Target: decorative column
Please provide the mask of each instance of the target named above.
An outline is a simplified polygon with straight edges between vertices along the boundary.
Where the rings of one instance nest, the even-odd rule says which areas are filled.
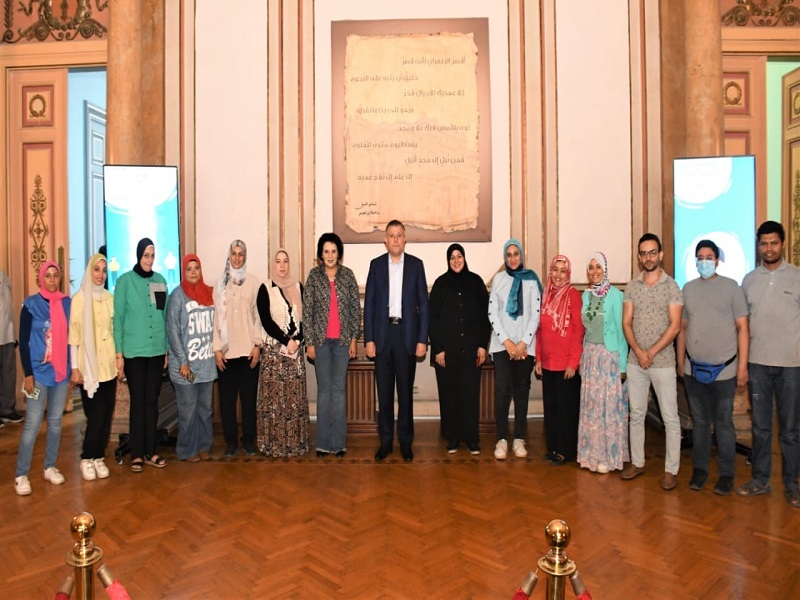
[[[724,154],[724,121],[722,97],[722,75],[721,20],[718,0],[694,0],[685,4],[686,109],[686,151],[689,156],[719,156]]]
[[[142,153],[143,125],[141,118],[143,112],[142,77],[142,8],[143,0],[126,0],[109,4],[110,14],[108,41],[107,84],[107,132],[106,159],[109,164],[142,164]]]

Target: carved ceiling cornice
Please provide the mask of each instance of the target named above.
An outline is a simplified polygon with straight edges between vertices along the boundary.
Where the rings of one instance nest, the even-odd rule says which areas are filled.
[[[780,24],[784,26],[800,26],[800,8],[793,6],[795,0],[779,0],[775,1],[765,0],[737,0],[737,6],[730,9],[722,15],[721,20],[723,26],[740,26],[772,27]]]
[[[96,19],[93,10],[102,13],[107,10],[109,0],[94,0],[94,10],[92,0],[60,0],[56,9],[54,0],[4,0],[4,14],[2,43],[16,43],[22,41],[70,41],[79,37],[84,39],[101,38],[107,33],[107,13]]]

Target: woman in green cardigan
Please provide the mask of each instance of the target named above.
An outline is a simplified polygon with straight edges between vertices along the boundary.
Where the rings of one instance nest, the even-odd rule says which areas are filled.
[[[142,471],[145,464],[158,468],[166,467],[166,460],[156,452],[156,436],[158,413],[158,400],[165,361],[167,343],[165,323],[165,308],[167,296],[167,285],[163,276],[152,270],[155,256],[154,243],[148,238],[144,238],[137,244],[137,263],[132,270],[121,276],[116,283],[114,299],[116,362],[118,376],[127,378],[130,396],[130,423],[129,440],[132,458],[131,470],[137,473]]]

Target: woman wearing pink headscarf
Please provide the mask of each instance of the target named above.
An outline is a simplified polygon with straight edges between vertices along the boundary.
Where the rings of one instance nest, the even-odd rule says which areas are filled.
[[[543,458],[556,466],[576,459],[581,380],[578,370],[581,358],[584,330],[581,320],[581,295],[571,284],[571,263],[565,255],[557,255],[551,261],[548,278],[543,297],[539,327],[536,337],[536,357],[535,374],[542,378],[544,413],[544,423],[547,452]]]
[[[60,444],[62,417],[67,394],[70,371],[68,345],[68,322],[70,310],[70,298],[60,291],[61,269],[56,263],[49,261],[41,265],[38,278],[40,291],[24,300],[20,318],[20,356],[25,376],[23,387],[26,397],[26,414],[17,458],[15,487],[17,495],[30,495],[31,487],[28,476],[30,469],[34,445],[46,408],[47,412],[47,427],[44,469],[44,479],[55,485],[64,484],[64,477],[56,466]]]

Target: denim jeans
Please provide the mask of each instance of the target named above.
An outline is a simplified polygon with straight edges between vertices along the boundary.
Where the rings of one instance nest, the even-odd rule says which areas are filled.
[[[68,389],[68,381],[54,386],[45,386],[35,381],[35,387],[40,391],[38,399],[26,398],[26,414],[21,436],[16,469],[16,476],[28,476],[30,469],[34,445],[44,416],[45,408],[47,408],[47,425],[45,459],[44,464],[45,469],[56,466],[60,446],[62,418]]]
[[[199,452],[209,452],[212,444],[213,432],[212,417],[213,381],[201,383],[185,384],[174,384],[179,421],[179,429],[176,447],[176,453],[180,461],[197,456]]]
[[[317,426],[316,449],[319,451],[335,453],[346,449],[346,379],[349,360],[349,345],[340,345],[339,339],[332,339],[326,338],[322,345],[316,346],[315,370],[318,390],[317,395]]]
[[[712,423],[717,442],[719,477],[734,477],[736,436],[733,420],[733,405],[736,388],[736,378],[713,382],[709,384],[700,383],[693,377],[687,374],[684,379],[693,422],[693,439],[692,458],[693,468],[708,473],[711,453],[711,439]]]
[[[779,444],[781,449],[782,469],[782,477],[785,489],[793,490],[798,488],[798,470],[800,466],[800,367],[779,367],[748,363],[749,372],[752,416],[753,439],[751,457],[753,479],[760,485],[767,485],[771,479],[772,461],[773,396],[777,401],[777,408],[779,424]]]
[[[631,462],[637,467],[644,467],[645,461],[644,447],[645,431],[645,421],[651,382],[655,391],[665,429],[666,444],[665,471],[677,476],[679,470],[681,435],[677,406],[676,372],[674,367],[655,368],[643,369],[636,364],[629,363],[627,369],[627,378],[629,390],[630,412],[630,446]]]

